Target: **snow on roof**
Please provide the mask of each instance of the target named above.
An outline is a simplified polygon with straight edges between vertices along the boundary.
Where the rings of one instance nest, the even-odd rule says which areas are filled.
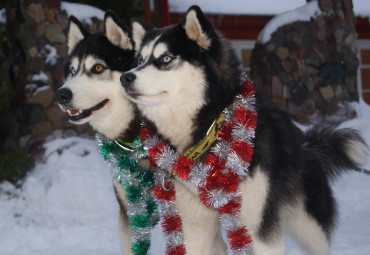
[[[184,13],[193,4],[200,6],[203,11],[207,13],[228,14],[251,15],[276,15],[288,11],[293,10],[306,4],[307,0],[285,0],[281,1],[273,0],[225,0],[186,0],[168,0],[170,12]],[[370,17],[370,0],[353,0],[354,11],[357,16]]]
[[[274,15],[290,10],[294,9],[305,4],[307,0],[286,0],[282,1],[270,0],[226,0],[216,0],[218,1],[210,0],[202,0],[198,1],[192,0],[168,0],[170,12],[180,12],[178,13],[186,12],[189,7],[193,5],[198,5],[203,11],[207,13],[228,14],[242,14],[246,15],[250,14],[257,15]]]
[[[370,1],[368,0],[352,0],[354,8],[354,13],[357,15],[355,16],[364,17],[370,17]]]
[[[89,25],[92,23],[91,18],[95,17],[101,20],[105,19],[104,18],[105,12],[102,10],[98,8],[88,5],[83,4],[71,3],[63,1],[61,1],[61,10],[65,10],[67,12],[68,16],[72,15],[76,17],[82,22]]]
[[[289,23],[297,21],[310,21],[310,18],[320,16],[321,12],[317,1],[312,1],[303,6],[292,11],[288,11],[275,17],[269,21],[260,33],[257,39],[257,43],[263,44],[270,40],[272,33],[276,31],[280,27]]]

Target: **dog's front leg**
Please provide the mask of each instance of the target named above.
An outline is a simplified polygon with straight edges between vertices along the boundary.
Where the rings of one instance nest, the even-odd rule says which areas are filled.
[[[121,242],[123,249],[125,255],[131,255],[133,254],[131,248],[131,236],[129,219],[127,215],[127,210],[128,202],[126,196],[126,192],[124,188],[114,179],[113,181],[115,193],[116,193],[116,197],[120,207],[119,218],[119,223]]]
[[[180,182],[175,182],[176,196],[176,206],[181,216],[187,255],[223,255],[227,254],[227,247],[221,236],[220,229],[220,225],[218,219],[218,210],[208,208],[201,203],[197,194],[193,191],[191,191]],[[195,185],[194,187],[196,192]]]

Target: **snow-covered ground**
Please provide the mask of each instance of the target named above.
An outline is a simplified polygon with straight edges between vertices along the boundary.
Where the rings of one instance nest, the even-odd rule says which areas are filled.
[[[17,189],[9,183],[0,183],[0,255],[6,255],[102,255],[117,255],[122,253],[118,229],[118,207],[113,190],[109,169],[101,156],[96,141],[75,137],[56,140],[47,143],[43,162],[38,163],[34,169],[28,174],[22,187]],[[338,222],[338,226],[335,232],[331,251],[331,255],[352,255],[365,254],[370,251],[370,176],[355,172],[349,172],[333,185],[336,197],[339,203],[340,216]],[[362,102],[358,106],[359,117],[343,124],[346,127],[352,127],[360,131],[370,145],[370,107]],[[151,254],[160,255],[164,254],[164,240],[159,227],[156,227],[153,238],[153,249]],[[288,241],[287,255],[303,255],[302,251],[292,241]],[[366,167],[370,170],[370,161]]]
[[[115,199],[109,169],[100,154],[96,141],[75,137],[56,140],[47,143],[43,162],[38,163],[34,169],[28,174],[21,188],[16,188],[9,183],[0,183],[0,255],[117,255],[122,253],[118,229],[118,205]],[[370,177],[356,172],[345,173],[333,186],[339,204],[340,216],[333,240],[331,255],[350,255],[367,254],[370,250]],[[221,1],[202,0],[193,2],[199,4],[206,12],[256,14],[275,14],[291,10],[305,4],[306,0],[285,0],[276,5],[274,0],[238,0],[228,1],[226,5]],[[370,145],[370,107],[362,102],[358,106],[359,117],[342,125],[358,129]],[[93,17],[103,18],[104,12],[96,8],[62,2],[62,6],[68,13],[88,22]],[[164,255],[164,241],[159,226],[154,230],[151,255]],[[354,0],[355,13],[370,17],[369,0]],[[169,0],[172,11],[186,11],[192,1]],[[288,241],[287,255],[303,255],[302,251],[292,241]],[[370,170],[370,159],[366,168]],[[1,9],[0,17],[4,16]],[[214,11],[208,9],[213,7]]]

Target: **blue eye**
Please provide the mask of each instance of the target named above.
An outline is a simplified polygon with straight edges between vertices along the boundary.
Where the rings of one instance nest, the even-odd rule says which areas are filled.
[[[76,71],[74,67],[72,66],[71,65],[70,70],[71,74],[74,75],[75,75]]]
[[[162,58],[163,63],[168,63],[172,61],[172,57],[171,57],[167,55],[163,56],[163,60]]]

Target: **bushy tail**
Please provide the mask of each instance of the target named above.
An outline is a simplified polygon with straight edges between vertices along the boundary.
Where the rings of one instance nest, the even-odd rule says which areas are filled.
[[[347,128],[341,129],[336,129],[336,126],[332,125],[328,125],[323,127],[315,127],[309,130],[305,133],[303,147],[306,160],[319,160],[323,168],[329,179],[333,180],[344,170],[360,170],[363,165],[367,162],[369,155],[369,149],[363,139],[355,130]]]

